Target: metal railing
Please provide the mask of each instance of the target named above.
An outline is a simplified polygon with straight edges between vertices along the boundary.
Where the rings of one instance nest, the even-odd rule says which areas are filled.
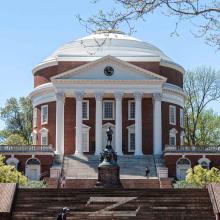
[[[0,145],[0,152],[5,152],[3,153],[8,152],[53,152],[53,148],[52,145]]]
[[[220,146],[196,146],[180,145],[165,145],[164,153],[177,152],[192,152],[209,153],[220,153]]]

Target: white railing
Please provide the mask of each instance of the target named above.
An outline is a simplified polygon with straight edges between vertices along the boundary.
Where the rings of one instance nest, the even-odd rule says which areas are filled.
[[[0,145],[0,153],[3,152],[53,152],[53,148],[52,145]]]
[[[205,152],[216,153],[220,153],[220,146],[196,146],[180,145],[166,145],[164,151],[164,153],[175,152],[198,152],[202,153]]]

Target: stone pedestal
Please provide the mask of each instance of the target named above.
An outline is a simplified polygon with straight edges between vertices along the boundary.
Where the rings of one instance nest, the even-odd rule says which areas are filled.
[[[120,168],[118,164],[117,163],[117,156],[116,154],[110,145],[107,145],[106,147],[101,154],[100,162],[101,162],[98,167],[98,181],[96,185],[96,187],[105,188],[118,188],[122,187],[122,185],[120,181]]]

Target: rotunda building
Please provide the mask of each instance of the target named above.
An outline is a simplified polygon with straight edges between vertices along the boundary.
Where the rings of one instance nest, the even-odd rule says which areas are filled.
[[[113,137],[112,146],[119,155],[143,155],[162,154],[165,145],[181,145],[183,138],[184,117],[183,110],[184,101],[183,80],[184,69],[172,60],[158,48],[148,43],[119,32],[110,32],[100,31],[68,43],[58,49],[50,56],[39,64],[33,69],[34,81],[34,89],[31,94],[34,109],[33,120],[33,144],[42,145],[52,144],[56,154],[72,155],[91,154],[99,155],[106,143],[106,131],[110,126],[113,131]]]

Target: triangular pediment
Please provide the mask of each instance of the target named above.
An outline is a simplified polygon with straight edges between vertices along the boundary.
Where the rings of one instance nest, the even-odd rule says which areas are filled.
[[[141,68],[134,65],[111,56],[107,56],[97,60],[81,66],[65,72],[58,75],[54,77],[52,77],[52,80],[106,80],[156,80],[165,82],[166,78],[164,77],[149,71]],[[105,71],[106,67],[112,67],[109,69],[111,69],[110,73],[114,73],[110,76],[104,72]]]

